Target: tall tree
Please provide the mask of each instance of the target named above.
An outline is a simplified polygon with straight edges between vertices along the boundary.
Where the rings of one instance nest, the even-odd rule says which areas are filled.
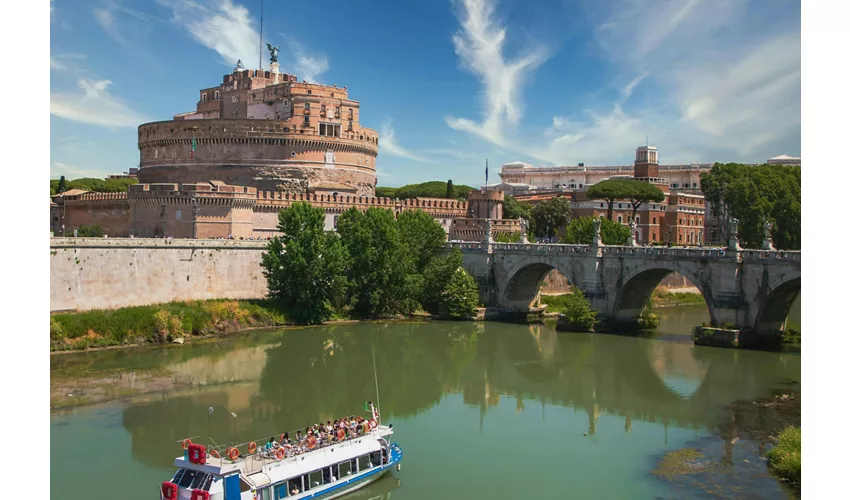
[[[426,265],[442,248],[446,240],[446,232],[434,218],[421,210],[402,211],[398,216],[397,223],[402,243],[413,267],[413,272],[422,273]]]
[[[573,244],[591,244],[594,236],[593,231],[593,217],[582,217],[577,219],[573,219],[566,228],[563,236],[560,243]],[[600,230],[603,244],[610,245],[623,245],[627,242],[630,230],[627,226],[603,218]]]
[[[722,240],[728,239],[728,219],[735,218],[739,220],[738,235],[743,246],[749,248],[760,248],[763,240],[765,220],[773,223],[772,236],[777,249],[799,249],[801,245],[801,170],[799,166],[770,165],[753,166],[733,164],[715,164],[711,171],[701,175],[703,193],[710,204],[712,215],[718,218]]]
[[[555,197],[541,202],[532,208],[532,216],[535,222],[535,236],[551,237],[555,236],[560,228],[566,226],[570,219],[571,209],[569,199],[561,197]]]
[[[508,219],[519,219],[521,218],[529,221],[529,226],[528,230],[531,235],[535,234],[536,228],[535,219],[533,215],[533,207],[528,204],[519,202],[512,196],[506,195],[503,204],[503,218]]]
[[[263,256],[261,264],[267,283],[269,296],[282,302],[293,319],[300,324],[316,324],[329,319],[333,311],[333,303],[341,299],[347,286],[345,275],[347,257],[338,234],[324,231],[324,209],[312,207],[309,203],[296,202],[290,207],[280,211],[278,229],[284,235],[271,239]]]
[[[446,193],[445,197],[450,199],[455,197],[453,183],[451,179],[449,179],[446,186]]]
[[[406,276],[414,270],[393,213],[389,210],[372,207],[363,213],[352,207],[338,218],[337,229],[350,257],[350,264],[348,275],[351,285],[350,291],[353,309],[359,315],[365,317],[383,317],[395,314],[402,310],[406,298]]]
[[[635,220],[636,214],[640,206],[646,202],[661,202],[665,200],[665,195],[663,191],[654,185],[641,181],[630,181],[630,189],[626,197],[632,205],[632,209],[631,220]]]
[[[64,175],[60,177],[57,190],[57,192],[60,194],[66,191],[67,189],[67,183]]]
[[[457,247],[453,247],[447,256],[434,258],[428,265],[424,273],[424,289],[423,293],[422,304],[425,310],[436,315],[445,304],[445,300],[444,292],[447,288],[457,270],[461,268],[462,264],[462,253]]]
[[[623,179],[608,179],[595,184],[589,187],[587,191],[588,198],[596,200],[604,200],[607,204],[607,218],[609,221],[613,219],[613,205],[618,200],[623,200],[629,194],[629,190],[628,186]]]

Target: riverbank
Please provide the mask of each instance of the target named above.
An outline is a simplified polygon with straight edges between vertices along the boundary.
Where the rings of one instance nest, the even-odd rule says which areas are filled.
[[[192,340],[209,338],[247,329],[287,325],[285,314],[270,301],[258,300],[210,300],[204,301],[173,302],[169,303],[104,310],[56,313],[50,315],[50,352],[74,351],[132,346],[159,345],[170,343],[180,344]]]

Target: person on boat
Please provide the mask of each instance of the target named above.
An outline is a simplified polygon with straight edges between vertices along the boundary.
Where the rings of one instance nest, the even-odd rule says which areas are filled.
[[[275,441],[275,437],[273,436],[272,436],[267,443],[265,447],[266,451],[269,451],[279,446]]]
[[[287,432],[285,432],[282,437],[282,444],[284,445],[288,445],[290,444],[290,440],[289,433]]]

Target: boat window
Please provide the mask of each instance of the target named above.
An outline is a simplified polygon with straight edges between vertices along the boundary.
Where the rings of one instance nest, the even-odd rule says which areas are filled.
[[[309,478],[305,475],[298,478],[296,478],[290,481],[291,485],[294,481],[297,487],[298,487],[300,491],[304,492],[310,489],[310,485],[308,479]],[[292,491],[292,486],[290,486],[290,491]]]
[[[339,468],[338,464],[335,464],[330,467],[331,474],[335,480],[340,478],[341,477],[339,473]]]
[[[323,469],[322,468],[322,472],[323,484],[327,484],[332,482],[331,473],[331,467],[327,467]]]
[[[314,471],[309,474],[309,482],[310,488],[314,488],[319,486],[323,484],[322,471]]]
[[[288,481],[276,486],[275,487],[275,499],[278,500],[282,498],[286,498],[288,495]]]
[[[257,499],[260,500],[273,500],[272,495],[272,491],[271,487],[267,487],[260,490],[258,490],[258,494]]]
[[[214,478],[211,474],[207,474],[205,479],[200,488],[201,489],[207,491],[209,491],[211,486],[214,479]]]
[[[380,465],[381,461],[381,452],[377,451],[371,454],[370,455],[370,462],[372,466],[376,466]]]
[[[180,481],[185,472],[185,469],[178,469],[178,470],[171,482],[175,483],[173,484],[179,484]]]
[[[206,481],[209,475],[209,474],[198,472],[192,482],[192,484],[188,487],[191,489],[203,489],[203,485]]]
[[[370,468],[371,464],[370,463],[368,454],[363,456],[359,456],[357,460],[358,464],[358,471],[363,471]]]
[[[347,461],[339,464],[338,467],[339,474],[338,478],[344,478],[344,477],[354,473],[352,469],[352,461]],[[355,467],[356,469],[356,464]]]
[[[192,483],[198,474],[198,472],[196,471],[186,469],[180,481],[176,484],[181,488],[188,488]]]

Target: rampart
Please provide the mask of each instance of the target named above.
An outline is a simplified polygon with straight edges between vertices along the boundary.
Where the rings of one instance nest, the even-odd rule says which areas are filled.
[[[82,310],[112,308],[178,301],[226,298],[241,299],[260,298],[266,295],[266,283],[260,264],[266,242],[238,240],[147,239],[76,238],[52,238],[50,244],[50,310]]]

